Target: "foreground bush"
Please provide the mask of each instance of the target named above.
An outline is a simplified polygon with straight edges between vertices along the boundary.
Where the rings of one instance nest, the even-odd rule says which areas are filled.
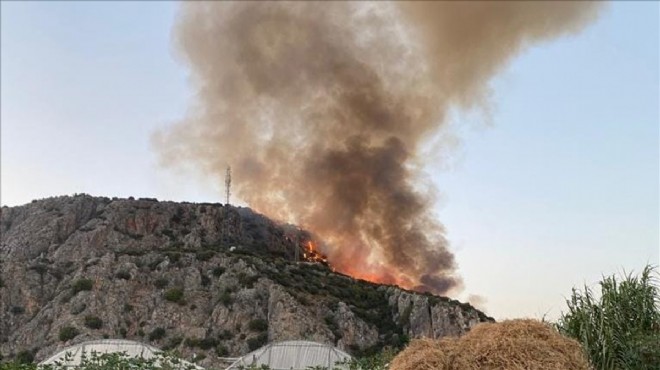
[[[615,276],[605,277],[599,284],[601,293],[599,297],[586,285],[583,291],[573,289],[571,298],[567,301],[568,311],[562,315],[557,326],[560,332],[581,342],[595,369],[601,370],[620,369],[643,370],[660,369],[660,298],[656,271],[648,265],[639,276],[626,275],[619,282]]]
[[[82,358],[81,365],[74,368],[77,370],[195,370],[194,365],[181,363],[181,360],[169,354],[163,353],[152,359],[136,358],[130,357],[124,353],[118,353],[98,354],[94,352]],[[0,370],[71,370],[73,367],[64,363],[41,366],[34,364],[26,364],[18,362],[0,364]]]
[[[345,363],[349,370],[385,370],[389,369],[389,364],[393,359],[396,355],[398,351],[391,348],[387,348],[381,352],[374,355],[360,358],[355,358]]]

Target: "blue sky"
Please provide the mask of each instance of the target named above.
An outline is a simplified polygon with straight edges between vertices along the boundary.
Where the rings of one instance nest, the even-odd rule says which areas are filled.
[[[466,284],[466,294],[484,295],[488,312],[497,318],[557,316],[572,286],[595,282],[604,274],[641,269],[645,263],[660,263],[659,174],[660,123],[659,6],[657,2],[612,2],[597,21],[575,37],[562,38],[529,49],[493,80],[492,114],[487,125],[483,116],[469,112],[454,112],[452,126],[461,141],[446,163],[432,163],[426,168],[440,191],[437,215],[445,225]],[[142,196],[191,201],[222,201],[221,184],[213,184],[195,174],[159,169],[149,143],[151,133],[183,116],[191,99],[186,70],[172,50],[171,31],[178,4],[170,2],[1,2],[1,203],[15,206],[36,198],[80,192],[109,196]]]

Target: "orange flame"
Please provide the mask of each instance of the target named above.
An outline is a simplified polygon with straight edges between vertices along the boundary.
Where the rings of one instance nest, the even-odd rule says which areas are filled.
[[[316,246],[313,241],[308,241],[302,245],[303,251],[303,259],[307,262],[311,262],[320,263],[328,265],[328,261],[326,256],[318,251]]]
[[[406,289],[415,290],[414,282],[404,276],[391,274],[385,267],[378,263],[365,264],[355,265],[355,261],[365,260],[355,255],[360,249],[353,250],[353,254],[345,254],[333,256],[333,262],[329,264],[327,256],[319,251],[318,244],[312,240],[302,240],[299,245],[302,250],[302,261],[310,263],[318,263],[326,265],[334,272],[345,274],[354,278],[380,284],[392,285],[396,285]]]
[[[328,257],[319,251],[316,243],[311,240],[301,242],[300,247],[303,251],[302,256],[302,261],[306,262],[323,264],[327,266],[334,272],[338,272],[359,279],[379,284],[396,285],[405,289],[417,290],[413,282],[404,276],[398,275],[394,275],[383,266],[378,263],[355,265],[353,261],[360,259],[353,255],[334,256],[332,264],[328,262]]]

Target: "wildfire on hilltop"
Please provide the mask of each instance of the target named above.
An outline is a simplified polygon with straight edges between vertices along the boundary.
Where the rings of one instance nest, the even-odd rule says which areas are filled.
[[[339,272],[357,279],[379,284],[401,286],[399,287],[413,286],[413,283],[401,277],[394,276],[383,270],[376,272],[370,271],[369,266],[358,265],[349,267],[343,265],[339,267],[328,261],[328,257],[319,250],[319,245],[325,245],[321,242],[308,239],[304,239],[297,244],[302,254],[297,261],[309,263],[317,263],[322,264],[328,267],[334,272]],[[419,291],[425,291],[421,287]]]
[[[316,245],[311,240],[302,245],[303,251],[303,260],[309,262],[321,263],[323,264],[328,265],[328,261],[326,256],[318,251]]]

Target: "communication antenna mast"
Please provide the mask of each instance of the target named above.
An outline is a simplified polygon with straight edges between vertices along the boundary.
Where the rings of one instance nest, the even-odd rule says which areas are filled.
[[[226,170],[225,182],[226,192],[226,204],[229,204],[231,192],[231,168],[229,165]]]

